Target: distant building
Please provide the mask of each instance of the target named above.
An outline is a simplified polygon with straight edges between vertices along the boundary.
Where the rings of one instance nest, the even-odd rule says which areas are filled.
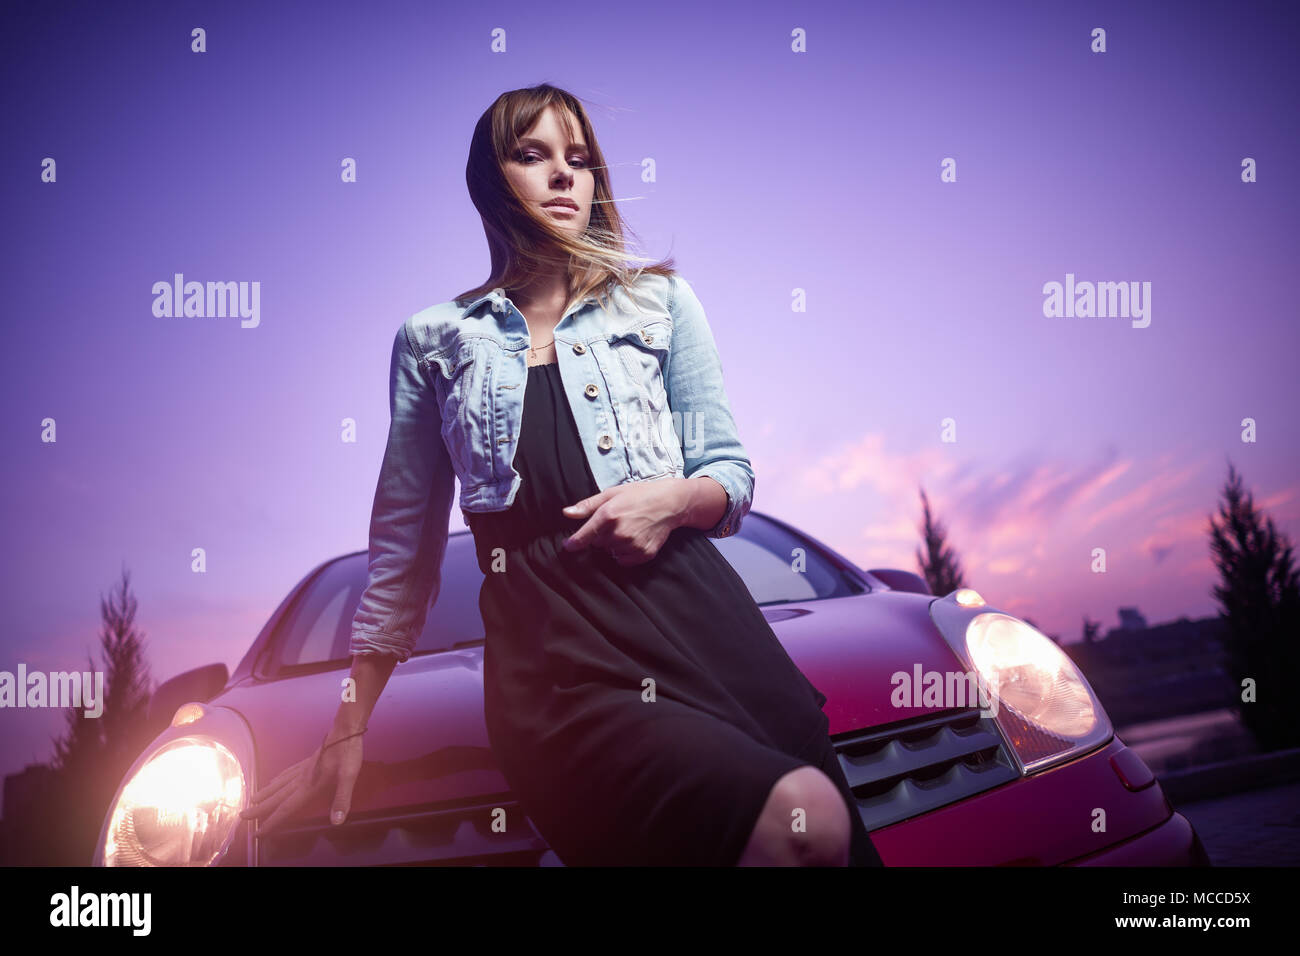
[[[1192,621],[1185,617],[1149,628],[1135,608],[1121,608],[1120,622],[1142,621],[1141,629],[1130,626],[1110,629],[1102,640],[1070,644],[1062,648],[1079,666],[1117,726],[1222,708],[1234,702],[1237,688],[1222,669],[1224,625],[1217,616]]]
[[[1146,619],[1135,607],[1119,607],[1120,630],[1128,631],[1141,630],[1146,630],[1148,626]]]
[[[55,775],[51,767],[45,764],[29,764],[21,772],[5,776],[3,782],[3,803],[1,811],[4,819],[13,820],[28,817],[48,798]]]
[[[6,866],[43,864],[42,843],[48,843],[48,835],[41,832],[36,822],[43,819],[44,804],[49,800],[55,774],[49,766],[44,764],[30,764],[21,772],[5,776],[3,783],[3,817],[0,821],[0,865]]]

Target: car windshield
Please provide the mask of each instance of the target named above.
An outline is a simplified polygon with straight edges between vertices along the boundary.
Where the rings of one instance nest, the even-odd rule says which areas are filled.
[[[860,593],[868,588],[855,576],[838,568],[813,542],[792,533],[757,514],[748,515],[739,535],[710,540],[739,574],[760,606],[811,601]],[[351,622],[367,580],[367,554],[362,552],[333,561],[316,575],[293,603],[277,632],[274,654],[277,670],[348,661]],[[482,643],[484,631],[478,603],[483,576],[477,561],[472,533],[460,532],[450,534],[442,569],[442,587],[415,649],[416,654],[440,651]]]

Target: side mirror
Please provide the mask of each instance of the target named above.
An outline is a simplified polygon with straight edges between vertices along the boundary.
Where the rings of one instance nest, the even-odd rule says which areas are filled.
[[[899,569],[869,569],[869,574],[881,580],[892,590],[930,595],[931,592],[924,579],[917,574]]]
[[[229,678],[228,669],[224,663],[217,663],[187,671],[161,684],[151,697],[148,714],[148,721],[151,727],[159,731],[169,723],[176,711],[182,704],[193,701],[206,702],[220,692],[225,686]]]

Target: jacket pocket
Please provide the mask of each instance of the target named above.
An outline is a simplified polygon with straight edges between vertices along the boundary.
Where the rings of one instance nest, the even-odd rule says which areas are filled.
[[[664,318],[613,334],[609,344],[619,378],[615,409],[615,415],[629,458],[633,478],[643,479],[669,474],[679,469],[674,451],[677,442],[669,408],[664,366],[671,348],[672,330],[671,320]]]
[[[463,485],[475,483],[473,464],[474,439],[476,424],[481,417],[479,403],[476,399],[481,390],[479,383],[481,365],[474,342],[466,342],[446,352],[432,355],[428,360],[434,372],[434,382],[442,419],[441,435]]]
[[[611,338],[611,348],[627,375],[629,382],[653,408],[657,409],[665,405],[667,396],[664,377],[664,361],[670,351],[672,330],[670,322],[666,319],[651,322],[636,328],[617,333]]]

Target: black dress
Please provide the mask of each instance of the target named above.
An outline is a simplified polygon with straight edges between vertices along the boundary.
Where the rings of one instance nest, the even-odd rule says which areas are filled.
[[[602,549],[565,550],[561,543],[585,522],[561,514],[562,507],[598,493],[562,388],[557,363],[528,367],[522,433],[513,463],[523,481],[509,510],[468,515],[484,580],[479,601],[485,627],[485,718],[493,751],[513,791],[543,837],[566,865],[733,865],[739,858],[774,783],[792,769],[810,764],[826,771],[845,796],[853,826],[852,863],[880,865],[827,735],[826,700],[790,659],[739,576],[701,529],[675,528],[652,561],[624,568]]]

